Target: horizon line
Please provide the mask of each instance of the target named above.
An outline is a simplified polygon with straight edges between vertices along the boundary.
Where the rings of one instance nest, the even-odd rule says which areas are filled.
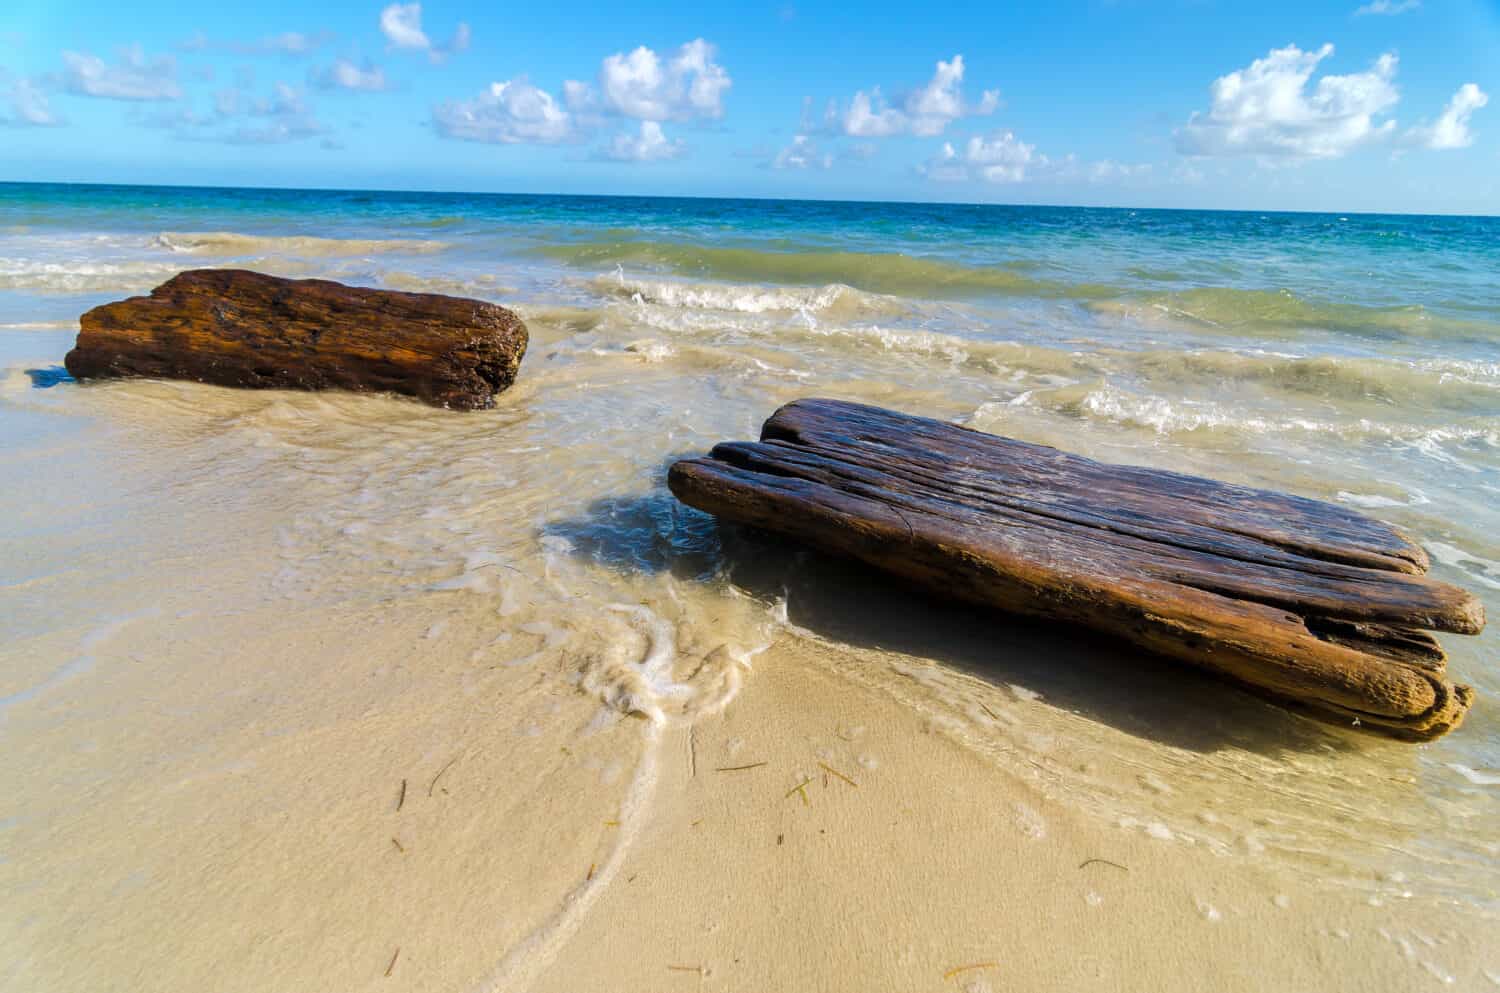
[[[625,199],[679,201],[739,201],[769,203],[802,203],[905,206],[948,206],[972,208],[1010,208],[1251,214],[1283,214],[1317,216],[1422,217],[1492,220],[1500,219],[1500,214],[1358,210],[1313,210],[1289,208],[1245,208],[1140,206],[947,200],[849,199],[833,197],[781,197],[746,195],[741,196],[596,193],[545,193],[510,191],[442,190],[410,188],[384,188],[168,183],[151,183],[0,179],[0,187],[11,186],[118,188],[213,191],[238,190],[292,193],[347,193],[434,196],[507,197],[549,197],[583,199]]]

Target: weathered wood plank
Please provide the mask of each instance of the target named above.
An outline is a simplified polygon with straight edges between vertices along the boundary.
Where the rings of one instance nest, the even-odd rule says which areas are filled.
[[[1426,551],[1384,523],[1343,507],[1287,494],[1249,488],[1162,470],[1106,464],[1044,446],[1008,439],[1004,445],[994,445],[990,436],[946,423],[863,405],[811,400],[787,405],[773,415],[763,428],[762,440],[785,440],[804,445],[823,440],[836,445],[863,442],[887,445],[897,455],[940,455],[952,468],[978,470],[989,475],[1000,488],[1032,495],[1037,501],[1055,506],[1088,508],[1118,521],[1138,520],[1159,528],[1171,528],[1174,522],[1203,525],[1226,535],[1236,534],[1316,558],[1423,573],[1430,566]],[[1110,486],[1111,506],[1101,507],[1091,497],[1100,482]]]
[[[1444,679],[1442,650],[1422,628],[1475,633],[1484,625],[1482,605],[1465,591],[1422,577],[1428,562],[1420,547],[1389,526],[1335,505],[1168,472],[1107,464],[938,422],[855,404],[810,399],[786,406],[765,423],[762,442],[720,444],[707,459],[687,459],[672,466],[669,483],[680,500],[721,517],[778,531],[830,552],[856,557],[947,596],[1115,633],[1134,644],[1219,672],[1276,697],[1398,737],[1424,740],[1442,734],[1460,721],[1472,694]]]
[[[401,393],[437,406],[470,409],[492,406],[495,395],[512,385],[529,340],[525,326],[512,311],[483,301],[436,295],[356,288],[325,280],[292,280],[241,270],[202,269],[183,272],[144,296],[96,307],[82,316],[77,344],[64,361],[75,378],[133,377],[176,378],[244,388],[339,389]]]

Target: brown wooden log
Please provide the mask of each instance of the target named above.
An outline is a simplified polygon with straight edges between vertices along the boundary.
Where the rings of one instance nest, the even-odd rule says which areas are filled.
[[[356,288],[325,280],[290,280],[243,270],[199,269],[181,273],[144,296],[100,306],[83,315],[76,347],[65,358],[66,369],[76,378],[135,377],[186,379],[232,387],[389,392],[413,397],[434,405],[462,409],[485,408],[514,381],[528,342],[528,331],[515,313],[494,304],[456,297]]]
[[[1105,464],[1048,448],[869,406],[828,400],[801,400],[780,409],[764,425],[761,443],[721,443],[708,458],[681,460],[670,469],[669,484],[679,500],[720,517],[786,534],[826,551],[855,557],[939,594],[1051,620],[1083,624],[1159,653],[1209,669],[1322,716],[1408,740],[1430,740],[1457,726],[1471,701],[1471,690],[1445,680],[1442,648],[1423,628],[1475,635],[1485,625],[1482,605],[1466,591],[1424,577],[1429,561],[1421,548],[1392,527],[1337,505],[1153,469]]]

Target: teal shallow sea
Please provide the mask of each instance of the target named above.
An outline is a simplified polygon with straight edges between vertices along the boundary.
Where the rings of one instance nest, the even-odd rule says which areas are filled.
[[[675,511],[662,483],[664,461],[730,437],[748,437],[777,404],[808,394],[877,402],[1111,460],[1163,466],[1342,502],[1405,527],[1430,549],[1436,576],[1472,588],[1500,618],[1500,219],[982,206],[0,184],[0,539],[0,615],[15,637],[43,639],[66,596],[46,584],[69,573],[69,520],[94,528],[92,542],[131,544],[136,511],[75,507],[68,464],[106,490],[115,484],[89,461],[96,428],[140,446],[140,464],[175,466],[171,499],[199,509],[238,506],[218,485],[268,486],[265,505],[284,511],[281,582],[294,584],[374,547],[368,587],[395,597],[411,577],[451,561],[453,589],[499,590],[486,567],[552,576],[564,551],[603,569],[608,598],[680,611],[683,630],[708,620],[709,600],[673,600],[663,580],[728,583],[742,566],[739,595],[783,600],[793,622],[833,573],[726,549],[704,520]],[[1452,675],[1479,692],[1467,725],[1443,741],[1413,749],[1315,725],[1247,698],[1227,717],[1179,714],[1159,675],[1101,687],[1038,663],[998,660],[990,681],[1028,689],[983,706],[1016,716],[991,729],[1001,761],[1049,764],[1054,749],[1098,749],[1120,768],[1086,775],[1057,766],[1055,793],[1113,818],[1378,889],[1392,872],[1409,888],[1495,913],[1500,883],[1500,650],[1493,630],[1478,638],[1446,637]],[[462,420],[382,399],[249,398],[195,385],[78,386],[57,373],[82,311],[199,266],[224,266],[490,299],[518,309],[533,332],[520,383],[495,411]],[[917,608],[904,633],[872,639],[940,664],[985,656],[983,629],[920,633],[953,617]],[[939,713],[973,714],[970,684],[931,678],[912,704]],[[42,670],[0,685],[0,715],[55,692]],[[561,608],[535,626],[544,654],[575,615]],[[337,597],[367,595],[344,571]],[[150,477],[134,476],[130,494],[152,496]],[[532,472],[490,478],[531,458]],[[1171,791],[1134,789],[1148,777]]]

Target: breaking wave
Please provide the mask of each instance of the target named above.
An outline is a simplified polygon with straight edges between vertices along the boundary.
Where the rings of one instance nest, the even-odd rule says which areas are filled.
[[[1141,320],[1149,324],[1167,322],[1237,334],[1246,330],[1285,335],[1307,330],[1321,330],[1383,336],[1459,338],[1473,340],[1500,340],[1500,325],[1490,322],[1444,316],[1420,305],[1376,306],[1308,299],[1285,289],[1275,290],[1203,287],[1180,291],[1146,294],[1088,304],[1095,312]]]
[[[731,344],[741,337],[793,347],[806,343],[820,348],[897,354],[966,368],[1011,380],[1049,380],[1055,385],[1122,377],[1168,395],[1194,383],[1206,391],[1250,388],[1301,402],[1309,399],[1346,409],[1404,405],[1478,415],[1492,415],[1500,406],[1500,363],[1481,360],[1435,359],[1411,360],[1215,349],[1130,349],[1091,347],[1072,349],[1004,338],[969,336],[895,322],[863,320],[901,302],[841,286],[793,288],[662,282],[600,277],[597,288],[640,304],[628,313],[631,326]],[[979,328],[978,335],[993,335],[990,328]]]
[[[384,288],[401,291],[423,293],[433,293],[496,300],[513,295],[516,291],[513,287],[505,285],[493,274],[483,274],[468,278],[421,274],[398,271],[387,271],[379,274],[379,282]]]
[[[162,232],[153,239],[153,246],[176,253],[224,256],[271,254],[305,257],[365,256],[374,254],[397,253],[430,254],[445,250],[450,246],[442,241],[406,239],[349,239],[294,235],[282,236],[265,236],[220,231],[216,232]]]
[[[833,317],[853,317],[903,313],[909,310],[908,304],[894,298],[862,291],[841,283],[810,287],[779,287],[721,283],[697,283],[637,279],[619,274],[599,277],[591,281],[591,288],[604,295],[671,308],[717,310],[751,314],[774,313],[809,313]]]
[[[87,293],[147,289],[176,274],[181,267],[157,262],[134,261],[118,262],[52,262],[24,259],[0,258],[0,289],[28,291],[51,294]]]
[[[1368,418],[1339,418],[1333,410],[1325,417],[1247,410],[1210,400],[1200,400],[1133,393],[1106,383],[1091,383],[1030,392],[1012,401],[1012,405],[1032,406],[1075,418],[1104,421],[1165,435],[1207,432],[1258,435],[1308,434],[1333,436],[1346,441],[1385,440],[1432,452],[1440,445],[1476,444],[1500,450],[1500,431],[1490,418],[1477,418],[1467,422],[1434,425],[1380,421]]]
[[[1254,383],[1288,393],[1346,402],[1367,401],[1390,404],[1416,404],[1459,410],[1493,412],[1500,404],[1500,363],[1433,360],[1405,361],[1337,356],[1294,356],[1214,350],[1196,351],[1161,351],[1114,354],[1128,356],[1133,367],[1149,378],[1171,383],[1196,380],[1208,383]]]
[[[607,240],[544,246],[532,251],[576,267],[606,268],[636,266],[683,275],[825,291],[838,286],[873,294],[939,299],[991,296],[1018,296],[1082,302],[1098,314],[1150,325],[1166,325],[1231,334],[1253,331],[1263,336],[1288,337],[1311,329],[1382,337],[1443,338],[1483,341],[1500,340],[1500,322],[1448,315],[1420,305],[1376,306],[1308,298],[1286,289],[1203,287],[1174,291],[1141,290],[1031,275],[1031,268],[1013,261],[987,266],[910,254],[827,250],[785,250],[629,240]],[[1148,274],[1132,269],[1126,274],[1141,280]],[[765,309],[792,309],[769,304]]]
[[[1017,272],[1014,266],[973,266],[940,259],[903,254],[844,251],[788,251],[636,241],[605,241],[546,246],[534,250],[540,254],[579,267],[649,266],[687,275],[805,286],[810,285],[843,284],[860,290],[903,296],[956,297],[991,294],[1083,299],[1110,296],[1119,291],[1099,285],[1029,278]]]
[[[21,290],[42,294],[65,294],[145,292],[183,271],[183,265],[157,261],[79,262],[75,261],[59,262],[26,259],[0,258],[0,290]],[[268,272],[283,276],[295,276],[309,274],[310,265],[279,259],[270,260],[257,258],[235,262],[240,268]]]

